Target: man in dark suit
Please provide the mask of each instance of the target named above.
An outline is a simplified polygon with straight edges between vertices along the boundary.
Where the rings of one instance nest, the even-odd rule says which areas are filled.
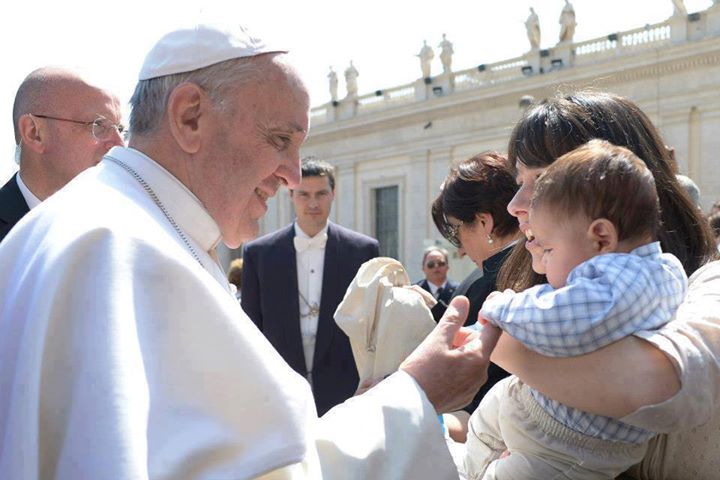
[[[119,100],[111,94],[85,81],[75,72],[61,68],[47,67],[33,71],[24,79],[17,92],[13,108],[13,122],[16,145],[16,160],[19,164],[19,173],[13,176],[0,190],[0,243],[13,227],[31,209],[61,188],[82,171],[98,163],[104,154],[113,146],[122,144],[120,120],[121,112]]]
[[[436,323],[442,317],[458,285],[458,283],[448,278],[447,274],[449,269],[448,258],[448,251],[443,248],[435,246],[431,246],[424,251],[422,268],[426,278],[416,283],[422,288],[431,293],[438,303],[431,310]]]
[[[307,378],[311,385],[319,415],[352,396],[358,385],[358,375],[348,338],[334,322],[333,315],[360,266],[379,254],[378,241],[328,221],[334,195],[334,173],[331,165],[314,159],[305,159],[302,163],[302,180],[299,187],[290,192],[297,218],[291,225],[247,244],[244,248],[241,301],[243,309],[292,368]]]

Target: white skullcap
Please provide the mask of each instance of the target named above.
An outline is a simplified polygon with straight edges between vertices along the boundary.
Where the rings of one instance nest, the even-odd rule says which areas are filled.
[[[218,26],[214,25],[197,25],[191,28],[176,30],[165,35],[158,41],[148,54],[140,71],[139,80],[146,80],[168,75],[192,71],[231,59],[254,56],[266,53],[286,53],[288,49],[274,48],[257,37],[251,35],[246,29],[239,25]]]

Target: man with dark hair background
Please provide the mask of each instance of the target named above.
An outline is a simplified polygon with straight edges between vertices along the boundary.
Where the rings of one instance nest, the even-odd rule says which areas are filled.
[[[296,215],[296,222],[247,244],[244,253],[244,265],[242,277],[242,308],[292,368],[307,379],[311,384],[317,409],[320,415],[353,395],[358,385],[358,376],[348,338],[334,322],[333,314],[360,266],[365,262],[378,256],[379,248],[377,240],[350,230],[328,221],[335,194],[335,181],[333,167],[328,163],[307,157],[302,163],[302,179],[300,185],[290,192]]]

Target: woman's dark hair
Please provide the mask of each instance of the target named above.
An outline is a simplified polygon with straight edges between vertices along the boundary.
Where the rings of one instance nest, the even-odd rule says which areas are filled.
[[[614,94],[584,91],[570,95],[551,98],[529,108],[513,130],[509,143],[508,152],[509,160],[514,167],[518,162],[529,168],[544,168],[566,153],[595,138],[606,140],[613,144],[627,148],[644,161],[654,177],[660,203],[662,224],[658,236],[664,251],[674,254],[682,263],[688,275],[716,256],[717,251],[707,223],[682,190],[672,170],[671,156],[659,133],[645,113],[632,101]],[[498,278],[498,289],[509,288],[522,289],[527,288],[530,275],[520,273],[529,270],[529,252],[514,252],[504,264]]]
[[[517,219],[510,215],[507,209],[508,204],[518,190],[513,171],[504,155],[496,152],[483,152],[452,167],[443,184],[441,192],[432,204],[432,214],[433,220],[440,233],[446,238],[450,238],[450,229],[446,219],[451,216],[469,225],[475,223],[477,213],[487,213],[493,217],[493,233],[501,237],[513,234],[518,231]]]

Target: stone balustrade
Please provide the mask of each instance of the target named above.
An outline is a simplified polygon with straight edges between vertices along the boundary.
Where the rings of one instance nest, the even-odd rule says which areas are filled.
[[[528,76],[546,73],[561,69],[594,64],[624,56],[634,55],[644,51],[661,48],[674,43],[680,43],[705,37],[720,35],[720,3],[703,12],[694,13],[684,17],[674,16],[663,22],[580,42],[559,44],[549,49],[533,49],[522,56],[451,73],[444,73],[428,79],[419,79],[414,82],[384,90],[380,90],[354,98],[348,98],[316,107],[311,110],[311,124],[316,125],[343,120],[414,102],[426,101],[458,92],[487,87],[501,83],[519,80]]]

